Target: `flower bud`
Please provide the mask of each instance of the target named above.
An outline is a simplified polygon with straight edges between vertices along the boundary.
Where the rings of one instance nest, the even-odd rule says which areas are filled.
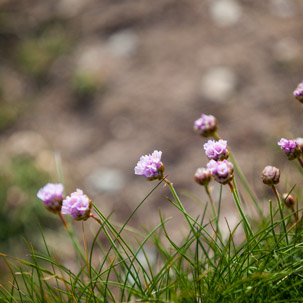
[[[203,147],[204,147],[205,153],[209,160],[223,160],[228,158],[229,157],[229,153],[227,149],[227,141],[221,139],[217,141],[213,140],[209,140],[207,143],[205,143]]]
[[[261,177],[264,184],[271,185],[277,184],[279,183],[280,175],[280,171],[278,168],[271,166],[266,166],[262,172],[262,173]]]
[[[283,194],[282,197],[286,206],[291,209],[293,209],[296,202],[294,197],[291,195],[287,194]]]
[[[62,184],[50,183],[48,183],[38,191],[37,196],[38,198],[42,200],[47,210],[56,214],[60,213],[62,205],[63,197],[63,192],[64,188]]]
[[[208,115],[202,114],[201,117],[194,122],[194,126],[193,128],[195,132],[204,137],[208,137],[214,135],[217,130],[217,122],[216,118],[212,115]]]
[[[299,137],[295,139],[295,140],[297,144],[300,148],[303,153],[303,138]]]
[[[204,186],[208,185],[211,180],[211,173],[208,169],[204,168],[199,168],[196,170],[195,177],[195,181],[199,184]]]
[[[86,220],[89,218],[92,206],[92,203],[90,199],[84,194],[82,190],[78,189],[69,196],[66,197],[63,201],[61,213],[62,211],[62,214],[69,214],[76,220]]]
[[[279,142],[277,143],[285,153],[289,160],[292,160],[300,157],[302,153],[301,149],[296,140],[288,140],[284,138],[281,138]]]
[[[207,167],[211,172],[212,176],[214,177],[216,181],[222,184],[226,184],[230,182],[233,178],[234,177],[233,172],[234,172],[234,168],[232,163],[226,160],[220,161],[210,160],[207,165]]]
[[[296,99],[302,103],[303,103],[303,80],[302,82],[298,84],[297,88],[294,90],[293,94]]]

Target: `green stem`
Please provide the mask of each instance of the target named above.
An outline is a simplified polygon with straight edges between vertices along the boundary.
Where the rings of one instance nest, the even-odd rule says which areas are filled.
[[[276,185],[272,185],[272,188],[273,190],[278,203],[280,214],[282,221],[283,231],[284,229],[286,243],[289,244],[287,234],[286,226],[283,213],[282,205],[281,201],[280,196],[275,186]]]
[[[240,213],[243,220],[245,233],[246,233],[247,240],[249,239],[249,235],[254,236],[252,229],[249,223],[247,218],[244,213],[241,206],[239,196],[236,188],[231,181],[228,184],[232,193],[237,207]]]
[[[299,163],[302,168],[303,168],[303,160],[300,158],[302,157],[298,158],[297,158]]]
[[[228,148],[230,152],[230,156],[229,154],[230,159],[234,166],[234,168],[242,184],[253,202],[261,218],[265,218],[264,217],[263,213],[257,202],[257,199],[255,195],[249,185],[244,175],[238,165],[230,150],[229,146]],[[213,136],[216,140],[220,140],[221,138],[216,132]]]

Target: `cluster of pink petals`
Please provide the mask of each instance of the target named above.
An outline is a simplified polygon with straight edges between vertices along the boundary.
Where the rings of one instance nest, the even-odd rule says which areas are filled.
[[[293,94],[297,100],[300,100],[298,101],[303,102],[303,80],[302,82],[298,84],[297,88],[294,90]]]
[[[231,181],[233,177],[234,168],[232,163],[226,160],[220,161],[210,160],[207,165],[207,169],[208,168],[215,179],[216,181],[222,184],[225,184]]]
[[[78,189],[74,192],[69,196],[68,196],[63,200],[62,209],[62,214],[70,214],[74,219],[79,220],[85,220],[89,218],[90,213],[92,205],[92,203],[88,197],[84,194],[82,190]]]
[[[204,145],[204,149],[207,157],[211,160],[220,160],[227,159],[229,155],[229,153],[227,149],[227,141],[221,139],[217,141],[213,140],[210,140],[206,143]]]
[[[63,198],[63,194],[64,188],[62,184],[58,183],[48,183],[38,191],[37,196],[38,198],[42,200],[46,208],[51,211],[57,213],[55,212],[60,212]]]
[[[156,179],[159,178],[159,179],[163,176],[164,166],[162,162],[161,161],[162,152],[160,151],[155,150],[151,155],[149,154],[150,155],[141,156],[139,161],[134,169],[136,175],[142,175],[150,180]]]
[[[289,160],[292,160],[301,156],[302,151],[296,140],[288,140],[284,138],[281,138],[279,142],[277,143],[286,154]]]
[[[207,137],[212,135],[216,132],[217,128],[217,122],[216,118],[212,115],[208,115],[202,114],[201,117],[194,122],[194,131],[195,131],[202,136]]]

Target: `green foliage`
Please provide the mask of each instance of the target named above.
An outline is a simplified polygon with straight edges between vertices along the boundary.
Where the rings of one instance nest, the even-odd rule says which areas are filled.
[[[270,215],[247,229],[246,238],[240,243],[234,243],[234,234],[243,222],[243,227],[248,228],[243,218],[225,239],[221,235],[220,225],[217,225],[219,214],[218,210],[210,223],[206,217],[207,204],[202,210],[200,216],[196,219],[187,213],[172,184],[168,183],[175,200],[168,200],[179,210],[188,226],[188,233],[182,241],[174,242],[166,226],[170,218],[165,219],[160,212],[160,223],[149,232],[145,233],[130,227],[129,221],[161,182],[159,183],[136,208],[122,226],[116,226],[94,206],[94,210],[98,216],[96,221],[101,225],[90,244],[80,244],[70,226],[66,230],[76,253],[75,266],[72,271],[64,265],[65,261],[55,256],[60,252],[51,252],[47,244],[47,238],[41,234],[45,247],[44,251],[38,253],[29,243],[30,260],[15,259],[5,256],[3,258],[11,272],[11,284],[0,286],[0,297],[3,302],[185,302],[299,302],[303,301],[303,249],[302,245],[303,235],[303,220],[295,222],[293,213],[280,208],[279,201],[269,204]],[[28,163],[16,161],[14,170],[27,175]],[[23,183],[22,175],[16,179],[21,188],[27,188],[35,183],[33,177]],[[218,226],[219,230],[214,234],[212,226]],[[101,235],[105,236],[108,241],[100,240]],[[137,242],[129,242],[130,238],[136,238]],[[87,238],[83,229],[83,239]],[[220,207],[221,194],[218,203]]]
[[[36,225],[36,217],[45,218],[50,218],[49,220],[45,220],[44,226],[47,226],[47,221],[52,222],[53,217],[48,215],[43,206],[36,197],[37,190],[49,180],[49,175],[45,172],[37,168],[33,160],[27,157],[20,156],[12,159],[7,165],[2,167],[0,173],[0,245],[2,249],[2,252],[9,252],[16,244],[20,245],[20,238],[26,234],[35,235],[38,231]]]
[[[19,63],[20,68],[26,73],[31,76],[36,77],[40,77],[46,75],[47,72],[50,65],[53,61],[56,58],[67,51],[69,47],[69,40],[64,31],[59,27],[54,26],[54,27],[47,28],[39,34],[30,36],[21,41],[16,51],[16,58]]]

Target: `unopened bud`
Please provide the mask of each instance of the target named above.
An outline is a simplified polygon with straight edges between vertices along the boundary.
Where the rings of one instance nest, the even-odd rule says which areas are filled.
[[[204,186],[208,185],[211,180],[212,174],[211,176],[211,172],[208,169],[204,168],[199,168],[196,170],[195,177],[195,181],[199,184]]]
[[[296,202],[294,197],[291,195],[287,194],[283,194],[282,198],[283,198],[285,205],[289,208],[293,209]]]
[[[266,166],[262,172],[261,178],[262,178],[263,183],[267,184],[268,185],[274,185],[279,183],[280,175],[280,169],[277,168],[272,166]]]
[[[302,103],[303,103],[303,80],[302,82],[298,84],[297,88],[294,90],[293,94],[296,99]]]

